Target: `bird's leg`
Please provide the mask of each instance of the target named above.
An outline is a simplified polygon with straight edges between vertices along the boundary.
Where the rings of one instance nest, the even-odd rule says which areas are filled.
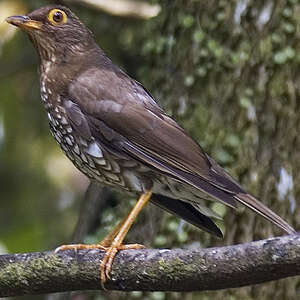
[[[119,222],[117,226],[115,226],[113,230],[99,243],[102,246],[107,248],[108,247],[111,245],[114,239],[119,232],[122,227],[128,218],[129,216],[129,214],[128,214]]]
[[[56,249],[55,252],[72,249],[76,250],[87,249],[100,249],[106,252],[100,266],[101,275],[101,281],[102,285],[105,283],[107,278],[109,278],[109,274],[112,268],[113,261],[115,256],[119,250],[136,249],[144,248],[144,245],[135,244],[123,245],[122,243],[126,235],[134,221],[139,213],[147,203],[151,197],[153,191],[147,191],[141,195],[136,204],[127,216],[116,226],[114,230],[109,233],[100,243],[91,245],[82,244],[64,245],[61,246]]]
[[[141,195],[137,202],[124,221],[123,224],[120,224],[120,228],[117,234],[113,239],[109,247],[107,248],[105,256],[100,266],[101,276],[101,283],[105,283],[106,279],[109,278],[109,274],[112,268],[112,264],[115,256],[119,250],[132,249],[139,249],[144,246],[136,244],[123,245],[122,243],[126,235],[137,216],[150,199],[153,191],[147,191]]]

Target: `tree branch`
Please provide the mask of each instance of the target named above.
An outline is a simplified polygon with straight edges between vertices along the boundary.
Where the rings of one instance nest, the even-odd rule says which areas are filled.
[[[184,250],[178,249],[170,250],[164,249],[158,250],[150,249],[121,251],[116,257],[113,267],[112,278],[106,285],[106,289],[129,291],[135,290],[152,291],[193,291],[214,290],[244,286],[285,278],[291,276],[300,275],[300,235],[273,238],[239,245],[215,248]],[[80,251],[76,253],[72,251],[66,251],[55,254],[51,252],[0,255],[0,297],[76,290],[101,289],[99,278],[99,266],[104,252],[96,250]]]

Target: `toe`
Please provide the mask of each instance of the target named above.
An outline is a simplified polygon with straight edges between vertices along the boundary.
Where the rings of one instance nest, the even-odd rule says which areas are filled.
[[[60,251],[69,250],[76,250],[74,251],[80,250],[97,249],[106,251],[108,249],[100,244],[90,244],[92,245],[84,244],[71,244],[69,245],[63,245],[56,248],[54,252],[56,253]]]
[[[139,244],[130,244],[126,245],[120,245],[118,248],[118,250],[124,250],[139,249],[143,249],[147,248],[143,245]]]

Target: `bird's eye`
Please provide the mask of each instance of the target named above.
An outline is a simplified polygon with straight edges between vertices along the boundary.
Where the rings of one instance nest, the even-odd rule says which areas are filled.
[[[67,22],[67,17],[66,13],[62,10],[58,9],[53,9],[49,12],[48,16],[48,20],[54,25],[59,25],[63,24]]]

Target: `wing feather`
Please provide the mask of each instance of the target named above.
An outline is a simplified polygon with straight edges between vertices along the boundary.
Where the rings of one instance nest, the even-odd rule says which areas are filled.
[[[135,81],[128,77],[125,73],[116,71],[104,74],[102,71],[92,70],[89,76],[84,75],[75,80],[69,91],[70,97],[83,111],[93,137],[101,139],[110,147],[127,154],[155,169],[168,174],[181,181],[190,184],[218,200],[232,207],[236,207],[236,200],[242,203],[285,230],[289,233],[295,233],[294,229],[278,216],[253,197],[246,193],[241,186],[216,163],[213,159],[209,157],[193,139],[187,135],[184,131],[174,120],[167,116],[148,93]],[[85,95],[91,95],[89,99],[78,99],[82,88],[86,91]],[[98,91],[93,94],[95,83],[99,80]],[[82,130],[87,123],[81,122]],[[105,98],[108,90],[110,98]],[[84,116],[75,112],[75,116]],[[118,89],[111,89],[114,85]]]

